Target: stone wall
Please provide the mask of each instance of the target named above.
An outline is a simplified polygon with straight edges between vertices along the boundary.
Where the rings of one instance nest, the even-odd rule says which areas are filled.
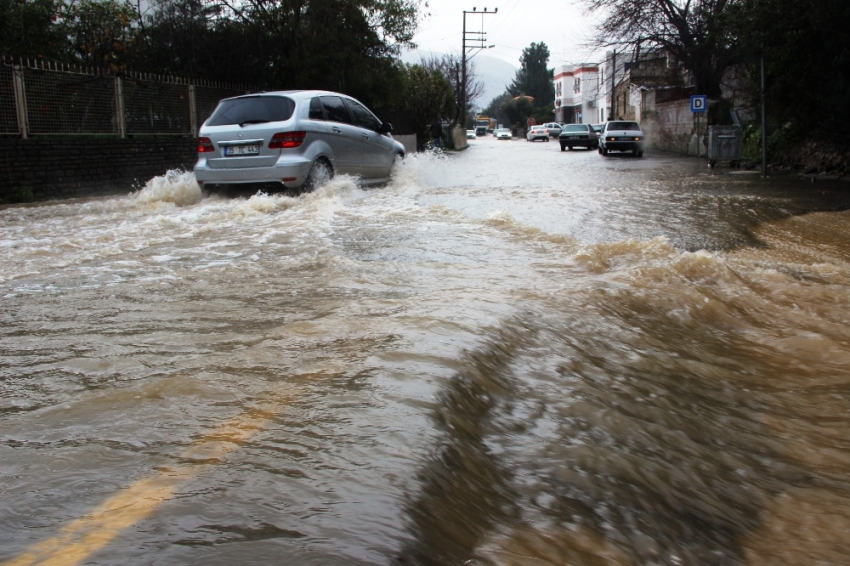
[[[158,137],[127,139],[105,138],[82,138],[69,136],[62,138],[0,139],[0,202],[6,201],[5,196],[26,191],[37,201],[62,198],[69,198],[102,194],[117,194],[128,193],[141,187],[150,179],[172,169],[191,170],[197,159],[197,143],[194,137]]]
[[[690,99],[658,103],[654,103],[653,92],[644,92],[641,116],[641,124],[647,136],[650,147],[687,155],[697,155],[697,139],[694,115],[690,110]],[[705,157],[706,153],[705,141],[707,134],[707,127],[704,116],[701,130],[703,145],[699,153]]]
[[[776,166],[790,168],[808,174],[826,174],[841,177],[850,176],[850,146],[818,142],[807,142],[795,147],[792,151],[783,152],[775,156]]]

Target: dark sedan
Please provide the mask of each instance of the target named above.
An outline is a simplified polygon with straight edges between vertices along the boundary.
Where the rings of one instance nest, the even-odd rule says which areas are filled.
[[[563,127],[558,137],[560,145],[561,151],[565,151],[568,147],[571,151],[575,147],[583,147],[587,149],[595,149],[598,145],[598,137],[589,124],[570,124]]]

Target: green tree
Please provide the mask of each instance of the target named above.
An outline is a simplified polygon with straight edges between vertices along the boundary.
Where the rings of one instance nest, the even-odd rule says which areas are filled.
[[[815,2],[800,2],[796,0],[745,0],[739,21],[743,47],[752,57],[751,75],[755,93],[759,93],[760,69],[755,61],[763,53],[767,71],[766,105],[773,122],[791,126],[792,139],[816,138],[827,139],[847,144],[846,130],[850,125],[850,109],[847,104],[850,91],[850,4],[845,0],[819,0]]]
[[[528,96],[519,96],[512,99],[503,106],[503,110],[507,116],[512,127],[517,128],[526,128],[527,124],[527,119],[534,113],[534,106],[531,100]]]
[[[505,112],[504,107],[514,98],[506,90],[505,92],[493,99],[483,111],[483,114],[491,118],[496,119],[497,123],[505,124],[509,124],[511,123],[508,116]]]
[[[522,95],[527,95],[533,98],[533,105],[539,107],[545,106],[553,102],[555,95],[553,79],[553,69],[548,68],[550,53],[546,44],[542,43],[533,43],[528,47],[524,49],[520,59],[521,67],[517,72],[514,79],[507,89],[510,94],[515,97]]]
[[[409,115],[419,142],[423,143],[430,139],[430,127],[435,119],[446,119],[454,116],[457,108],[454,91],[452,85],[438,69],[429,69],[420,64],[410,65],[400,64],[403,77],[401,95],[397,109]]]
[[[62,13],[62,27],[70,45],[71,56],[75,62],[89,66],[108,67],[114,70],[123,70],[127,68],[128,53],[135,34],[136,11],[128,2],[120,3],[116,0],[80,0],[66,6]]]
[[[62,0],[0,0],[0,54],[23,57],[40,58],[65,61],[68,50],[68,41],[60,22],[63,5]]]

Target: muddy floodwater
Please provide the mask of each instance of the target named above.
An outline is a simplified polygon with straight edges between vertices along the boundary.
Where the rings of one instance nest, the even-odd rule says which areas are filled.
[[[410,155],[388,186],[361,190],[353,179],[338,177],[321,190],[296,198],[280,195],[203,195],[190,174],[170,172],[128,196],[3,207],[0,217],[0,564],[235,565],[836,565],[850,560],[850,184],[784,177],[770,180],[664,154],[603,157],[592,151],[560,152],[557,143],[498,142],[487,136],[459,155]]]

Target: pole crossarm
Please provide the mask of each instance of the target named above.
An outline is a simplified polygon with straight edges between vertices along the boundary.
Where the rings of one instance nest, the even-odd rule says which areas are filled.
[[[488,48],[486,45],[486,32],[483,31],[483,15],[490,15],[498,13],[498,7],[491,12],[485,7],[483,11],[479,11],[475,6],[472,10],[463,10],[463,25],[462,64],[460,94],[458,103],[458,117],[465,122],[466,108],[466,84],[467,52],[475,52],[472,56],[481,50]],[[467,14],[478,14],[482,15],[482,31],[478,32],[467,32],[466,27],[466,20]],[[467,46],[467,40],[474,45]]]

